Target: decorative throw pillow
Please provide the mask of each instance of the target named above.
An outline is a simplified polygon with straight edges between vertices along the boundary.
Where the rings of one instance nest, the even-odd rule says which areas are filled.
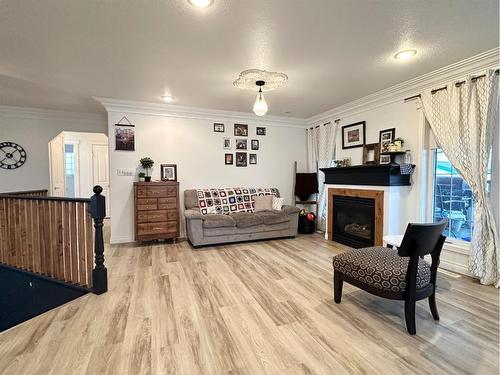
[[[272,210],[273,208],[273,204],[272,206],[273,200],[273,195],[266,195],[264,196],[256,196],[253,198],[254,202],[254,211],[256,212],[261,211]]]
[[[236,212],[253,212],[253,197],[260,196],[275,195],[278,191],[274,188],[254,188],[236,187],[234,188],[223,188],[201,189],[196,189],[197,191],[198,204],[200,212],[205,215],[210,213],[223,214],[228,214]]]
[[[274,196],[271,197],[273,197],[272,202],[272,209],[275,210],[281,210],[283,205],[284,199],[285,198],[278,198]]]

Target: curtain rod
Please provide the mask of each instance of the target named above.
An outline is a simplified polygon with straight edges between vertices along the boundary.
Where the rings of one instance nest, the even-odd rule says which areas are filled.
[[[404,99],[404,102],[408,102],[416,99],[421,97],[421,95],[419,94]],[[431,94],[435,94],[437,92],[444,90],[448,89],[447,88],[446,86],[431,90]],[[486,76],[485,74],[477,76],[471,78],[471,81],[474,82],[477,80]],[[455,83],[455,87],[459,87],[467,81],[459,81]],[[500,70],[497,69],[493,72],[497,75],[500,75]]]
[[[316,125],[318,126],[308,128],[311,130],[315,128],[319,128],[320,126],[321,125]],[[336,123],[337,125],[340,121],[340,119],[337,119],[333,121]],[[328,122],[323,124],[323,126],[325,126],[331,123],[330,121]]]

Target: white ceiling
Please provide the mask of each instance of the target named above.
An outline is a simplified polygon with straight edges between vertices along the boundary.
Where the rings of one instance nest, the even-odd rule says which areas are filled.
[[[231,83],[243,69],[255,68],[284,72],[290,77],[286,85],[266,95],[271,114],[305,118],[492,48],[499,46],[499,0],[438,0],[432,1],[366,0],[216,0],[213,7],[202,10],[193,8],[183,0],[0,0],[0,104],[65,110],[98,112],[104,109],[91,98],[95,96],[160,103],[159,96],[168,93],[176,97],[176,104],[205,108],[250,112],[256,94],[234,88]],[[396,51],[408,48],[417,48],[417,58],[405,64],[391,58]]]

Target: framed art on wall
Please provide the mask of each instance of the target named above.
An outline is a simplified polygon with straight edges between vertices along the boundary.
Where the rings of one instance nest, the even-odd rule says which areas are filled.
[[[214,132],[223,132],[221,133],[225,132],[225,127],[223,123],[215,123],[214,122],[213,127]]]
[[[234,135],[237,136],[248,136],[248,125],[244,124],[234,124]]]
[[[395,128],[393,128],[389,129],[383,130],[379,132],[379,145],[380,153],[389,152],[389,145],[394,141],[395,137]]]
[[[226,150],[231,150],[232,148],[232,143],[230,138],[224,138],[223,141],[223,149]]]
[[[256,130],[256,135],[260,135],[265,136],[266,134],[266,128],[264,127],[257,127]]]
[[[164,181],[177,181],[177,168],[176,164],[161,164],[161,180]]]
[[[247,150],[247,139],[236,139],[236,149],[239,150]]]
[[[363,146],[363,163],[364,165],[377,164],[379,163],[379,144],[377,143],[373,143],[371,144],[367,144]]]
[[[257,164],[257,154],[249,154],[249,164]]]
[[[231,153],[226,153],[225,156],[225,165],[233,165],[233,154]]]
[[[251,150],[259,150],[259,140],[251,140]]]
[[[342,127],[342,148],[345,149],[361,147],[365,144],[365,121],[360,122],[348,125]]]
[[[247,165],[247,153],[245,152],[236,152],[236,166],[239,167],[246,167]]]

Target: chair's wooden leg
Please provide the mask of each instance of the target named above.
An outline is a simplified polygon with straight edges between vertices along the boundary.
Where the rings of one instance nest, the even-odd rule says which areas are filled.
[[[405,317],[407,329],[409,333],[409,334],[414,335],[416,334],[415,311],[415,309],[416,301],[413,299],[409,299],[405,300]]]
[[[436,303],[435,294],[434,292],[433,294],[428,297],[429,305],[431,312],[432,315],[435,320],[439,320],[440,319]]]
[[[334,300],[337,304],[341,302],[342,291],[343,281],[341,273],[337,271],[334,271]]]

